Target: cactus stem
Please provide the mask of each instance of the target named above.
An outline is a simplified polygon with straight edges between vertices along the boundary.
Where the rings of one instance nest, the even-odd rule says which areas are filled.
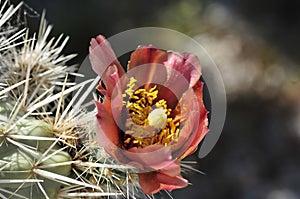
[[[2,193],[6,193],[12,196],[15,196],[22,199],[27,199],[27,198],[19,194],[18,195],[16,191],[13,192],[6,189],[0,188],[0,190]],[[6,198],[4,199],[8,198],[0,193],[0,196],[4,196],[1,198]]]
[[[37,182],[37,184],[42,193],[45,197],[46,199],[50,199],[48,195],[43,187],[40,182]]]
[[[7,141],[23,150],[28,153],[32,155],[36,158],[40,157],[39,156],[39,153],[34,150],[30,149],[32,147],[30,147],[26,145],[13,140],[14,139],[12,139],[8,137],[7,140]]]
[[[40,162],[44,162],[55,155],[62,151],[63,151],[68,147],[65,147],[61,148],[57,150],[56,150],[52,153],[47,156],[46,155],[48,154],[50,150],[46,152],[44,152],[41,158],[37,163],[39,164]],[[55,146],[54,144],[53,146]]]

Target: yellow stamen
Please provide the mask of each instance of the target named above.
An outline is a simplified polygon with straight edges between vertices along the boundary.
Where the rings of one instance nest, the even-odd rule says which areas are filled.
[[[144,148],[144,147],[156,144],[160,144],[164,146],[168,146],[178,141],[179,129],[180,124],[178,120],[175,121],[170,115],[173,109],[168,109],[166,100],[162,99],[158,100],[158,91],[156,85],[147,90],[143,88],[138,89],[134,91],[133,89],[137,80],[135,78],[131,77],[128,84],[124,94],[122,95],[124,99],[123,103],[129,112],[131,118],[127,119],[126,123],[127,131],[125,131],[124,140],[124,147],[127,148],[135,147]]]
[[[129,81],[130,81],[127,85],[128,88],[127,89],[125,92],[127,95],[131,96],[134,91],[133,89],[135,85],[135,83],[137,80],[135,78],[131,77]]]

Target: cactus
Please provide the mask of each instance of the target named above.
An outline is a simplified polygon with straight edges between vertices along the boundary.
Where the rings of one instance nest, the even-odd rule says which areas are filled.
[[[17,6],[9,5],[9,1],[1,2],[0,25],[0,146],[0,198],[30,198],[35,199],[50,198],[100,198],[108,196],[134,197],[138,192],[136,176],[130,172],[132,168],[120,165],[113,161],[95,141],[95,112],[88,112],[81,103],[87,95],[95,86],[99,80],[88,80],[77,85],[67,79],[69,75],[81,75],[74,72],[76,67],[66,64],[76,55],[61,56],[62,50],[66,44],[68,38],[63,39],[62,35],[57,39],[48,39],[52,26],[47,25],[44,14],[42,15],[39,33],[30,38],[28,29],[12,32],[7,30],[11,23],[7,23],[14,14],[22,7],[22,3]],[[66,98],[73,92],[73,97],[69,104],[65,105]],[[84,86],[89,86],[85,94],[81,92]],[[18,30],[18,26],[9,28]]]

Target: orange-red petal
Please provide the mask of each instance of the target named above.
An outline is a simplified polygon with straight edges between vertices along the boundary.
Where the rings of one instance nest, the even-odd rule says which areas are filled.
[[[196,151],[199,144],[207,133],[208,131],[208,121],[207,114],[208,112],[205,107],[203,102],[202,95],[203,83],[199,82],[193,88],[196,98],[197,102],[197,106],[199,109],[199,115],[195,118],[199,120],[197,121],[191,120],[186,123],[184,127],[180,132],[178,145],[177,148],[177,153],[181,155],[180,156],[179,160],[180,160]],[[188,147],[183,147],[185,143],[188,143]]]
[[[173,162],[172,164],[162,170],[145,173],[140,173],[139,176],[139,183],[142,189],[145,194],[153,194],[158,192],[161,190],[167,190],[172,191],[172,190],[186,187],[188,185],[188,181],[181,176],[180,173],[180,167],[179,162]]]
[[[172,161],[171,149],[158,144],[154,145],[151,145],[144,148],[132,148],[127,151],[123,152],[126,157],[130,160],[130,165],[135,165],[140,171],[140,172],[152,170],[157,170],[165,167],[169,165],[173,160]]]
[[[93,68],[96,73],[101,76],[108,66],[112,65],[116,65],[119,70],[119,75],[122,76],[125,72],[122,67],[117,58],[109,43],[105,38],[104,36],[100,35],[99,34],[96,38],[92,38],[91,43],[89,48],[90,60]]]
[[[188,83],[188,87],[190,88],[194,86],[199,80],[201,76],[201,65],[199,60],[197,56],[187,53],[180,54],[176,52],[168,52],[168,58],[166,62],[164,64],[169,68],[168,73],[168,80],[167,85],[171,86],[177,83],[178,81],[179,75],[181,75],[185,78]],[[189,88],[185,88],[185,90],[187,89]],[[179,86],[181,85],[176,85]]]
[[[137,48],[131,55],[130,60],[130,61],[128,65],[128,70],[132,69],[135,67],[146,64],[154,63],[158,63],[163,64],[167,59],[167,53],[166,51],[157,49],[152,46],[145,46]]]
[[[152,46],[144,46],[136,49],[131,55],[130,60],[128,64],[128,71],[129,71],[139,66],[143,67],[142,69],[138,69],[139,73],[135,77],[138,81],[141,80],[147,84],[154,83],[152,82],[158,81],[164,83],[166,80],[166,70],[164,66],[163,68],[163,64],[167,59],[167,52],[162,50],[157,49]]]
[[[107,138],[115,145],[119,145],[119,131],[116,123],[112,115],[111,106],[111,100],[108,98],[102,103],[95,101],[95,104],[97,108],[98,112],[96,116],[97,116],[97,120],[99,125],[98,131],[97,133],[101,135],[103,134]],[[101,145],[105,145],[108,144],[107,142],[101,139],[100,139],[98,140],[97,140]]]
[[[100,76],[105,85],[108,95],[111,95],[113,89],[118,79],[126,73],[116,57],[107,40],[101,35],[100,35],[91,40],[91,44],[89,50],[89,56],[92,66],[93,70]]]
[[[168,106],[173,109],[174,109],[178,102],[182,96],[188,89],[193,87],[199,81],[201,74],[201,65],[199,59],[193,55],[188,53],[180,54],[176,52],[168,52],[168,59],[164,63],[166,70],[166,74],[167,78],[164,84],[164,87],[168,88],[168,91],[172,91],[174,93],[165,92],[166,89],[162,89],[159,93],[160,98],[164,98],[167,102]]]

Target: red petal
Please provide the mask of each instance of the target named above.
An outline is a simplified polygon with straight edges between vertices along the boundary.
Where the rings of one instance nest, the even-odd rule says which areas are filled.
[[[90,59],[94,70],[98,75],[102,75],[108,66],[112,65],[116,65],[119,70],[121,76],[125,73],[115,54],[107,40],[106,40],[104,36],[100,35],[95,38],[91,39],[91,44],[89,49],[90,55]]]
[[[168,52],[168,59],[165,63],[166,66],[169,67],[168,74],[168,81],[167,85],[174,85],[174,83],[178,82],[178,75],[182,75],[188,82],[189,84],[189,88],[193,87],[199,80],[201,76],[201,65],[199,59],[194,55],[187,53],[185,53],[182,55],[176,52]],[[177,71],[179,73],[173,73]],[[181,86],[179,85],[177,84],[177,86]]]
[[[199,81],[201,74],[201,66],[199,61],[197,57],[193,55],[186,53],[182,55],[176,52],[168,52],[168,60],[164,62],[167,70],[166,73],[167,79],[164,83],[163,86],[168,89],[161,88],[159,91],[159,97],[166,100],[169,108],[174,109],[182,95],[190,88],[191,88]]]
[[[167,52],[162,50],[157,49],[151,46],[148,46],[144,47],[140,47],[135,50],[131,55],[129,64],[128,65],[128,71],[133,69],[139,66],[144,67],[142,68],[137,69],[138,74],[134,75],[138,82],[144,82],[145,84],[156,83],[164,83],[166,80],[166,70],[164,66],[163,68],[163,64],[167,59]]]
[[[179,176],[181,171],[180,164],[181,163],[177,161],[173,161],[173,162],[162,169],[161,168],[160,172],[166,174],[164,175],[175,176]]]
[[[129,64],[128,65],[128,70],[129,70],[135,67],[145,64],[154,63],[158,63],[163,64],[167,59],[167,52],[162,50],[157,49],[152,46],[143,46],[145,47],[140,47],[135,50],[131,55]]]
[[[152,194],[156,193],[161,190],[160,187],[161,186],[160,183],[157,178],[157,172],[149,172],[147,173],[140,173],[138,174],[140,187],[141,187],[143,192],[146,194]]]
[[[167,190],[171,191],[175,189],[183,188],[187,186],[188,186],[188,181],[181,176],[177,176],[173,177],[166,175],[162,173],[157,173],[157,178],[160,182],[161,186],[160,189],[163,190]]]
[[[157,144],[155,145],[148,146],[144,148],[132,148],[127,151],[124,151],[124,155],[129,159],[130,159],[130,165],[135,165],[140,171],[141,173],[142,171],[157,170],[163,168],[171,164],[172,162],[171,149],[167,147],[160,145]]]
[[[181,160],[182,159],[188,155],[189,155],[196,151],[199,144],[207,133],[208,133],[208,120],[207,116],[208,112],[205,107],[203,102],[202,93],[203,85],[202,83],[198,83],[193,87],[197,97],[198,103],[198,105],[200,109],[200,119],[198,124],[198,128],[196,130],[196,134],[192,143],[188,150],[181,156]]]
[[[115,85],[116,81],[112,79],[118,79],[123,75],[126,73],[117,59],[107,40],[101,35],[99,35],[95,40],[94,37],[91,41],[91,44],[89,49],[90,53],[89,57],[94,71],[101,77],[109,94],[110,95]]]
[[[101,82],[98,86],[98,90],[104,95],[108,95],[106,96],[111,97],[113,92],[114,92],[114,88],[115,90],[118,83],[122,83],[120,81],[119,71],[118,68],[114,65],[107,67],[106,71],[105,72],[102,76],[101,78],[105,86],[105,89],[102,87]],[[122,88],[118,87],[119,90]],[[106,91],[104,93],[103,90],[105,90]]]
[[[145,194],[152,194],[156,193],[161,190],[168,190],[170,191],[175,189],[182,188],[186,187],[188,185],[188,181],[183,178],[180,174],[180,166],[178,162],[174,162],[174,163],[163,170],[155,171],[156,172],[140,173],[139,176],[139,183],[142,189]]]
[[[113,66],[109,66],[106,72],[103,76],[103,80],[105,83],[105,87],[104,89],[101,83],[98,84],[97,89],[104,95],[103,104],[104,105],[98,104],[99,107],[103,106],[106,112],[108,112],[111,117],[115,116],[117,122],[120,117],[120,115],[122,107],[123,102],[122,91],[123,81],[124,83],[126,78],[125,74],[121,80],[120,79],[118,74],[118,70],[114,64]],[[115,118],[111,118],[112,120]]]
[[[208,131],[208,127],[207,110],[206,110],[203,102],[202,95],[203,83],[198,82],[193,88],[194,92],[195,93],[197,98],[195,100],[199,109],[198,115],[197,112],[194,118],[191,114],[191,111],[186,113],[191,115],[187,121],[185,121],[184,126],[181,130],[179,136],[179,140],[176,146],[177,155],[180,155],[180,158],[177,158],[180,160],[189,155],[197,150],[198,145],[207,133]],[[185,105],[189,102],[188,101],[187,99]],[[196,119],[199,121],[194,121]],[[190,108],[193,109],[193,107]],[[191,101],[193,100],[188,100]]]
[[[97,119],[98,123],[97,130],[97,138],[96,136],[97,141],[105,150],[105,151],[115,159],[119,161],[125,163],[129,161],[126,158],[123,154],[120,147],[119,148],[120,133],[117,125],[112,115],[111,108],[111,103],[110,98],[106,98],[104,102],[102,103],[95,101],[98,110]]]
[[[111,102],[109,98],[108,98],[102,103],[95,101],[95,104],[98,110],[97,119],[99,126],[99,128],[97,132],[98,134],[102,134],[106,137],[115,145],[119,145],[119,131],[115,121],[112,115],[111,106],[110,102]],[[103,140],[96,140],[102,145],[104,145],[108,143],[104,143]]]

